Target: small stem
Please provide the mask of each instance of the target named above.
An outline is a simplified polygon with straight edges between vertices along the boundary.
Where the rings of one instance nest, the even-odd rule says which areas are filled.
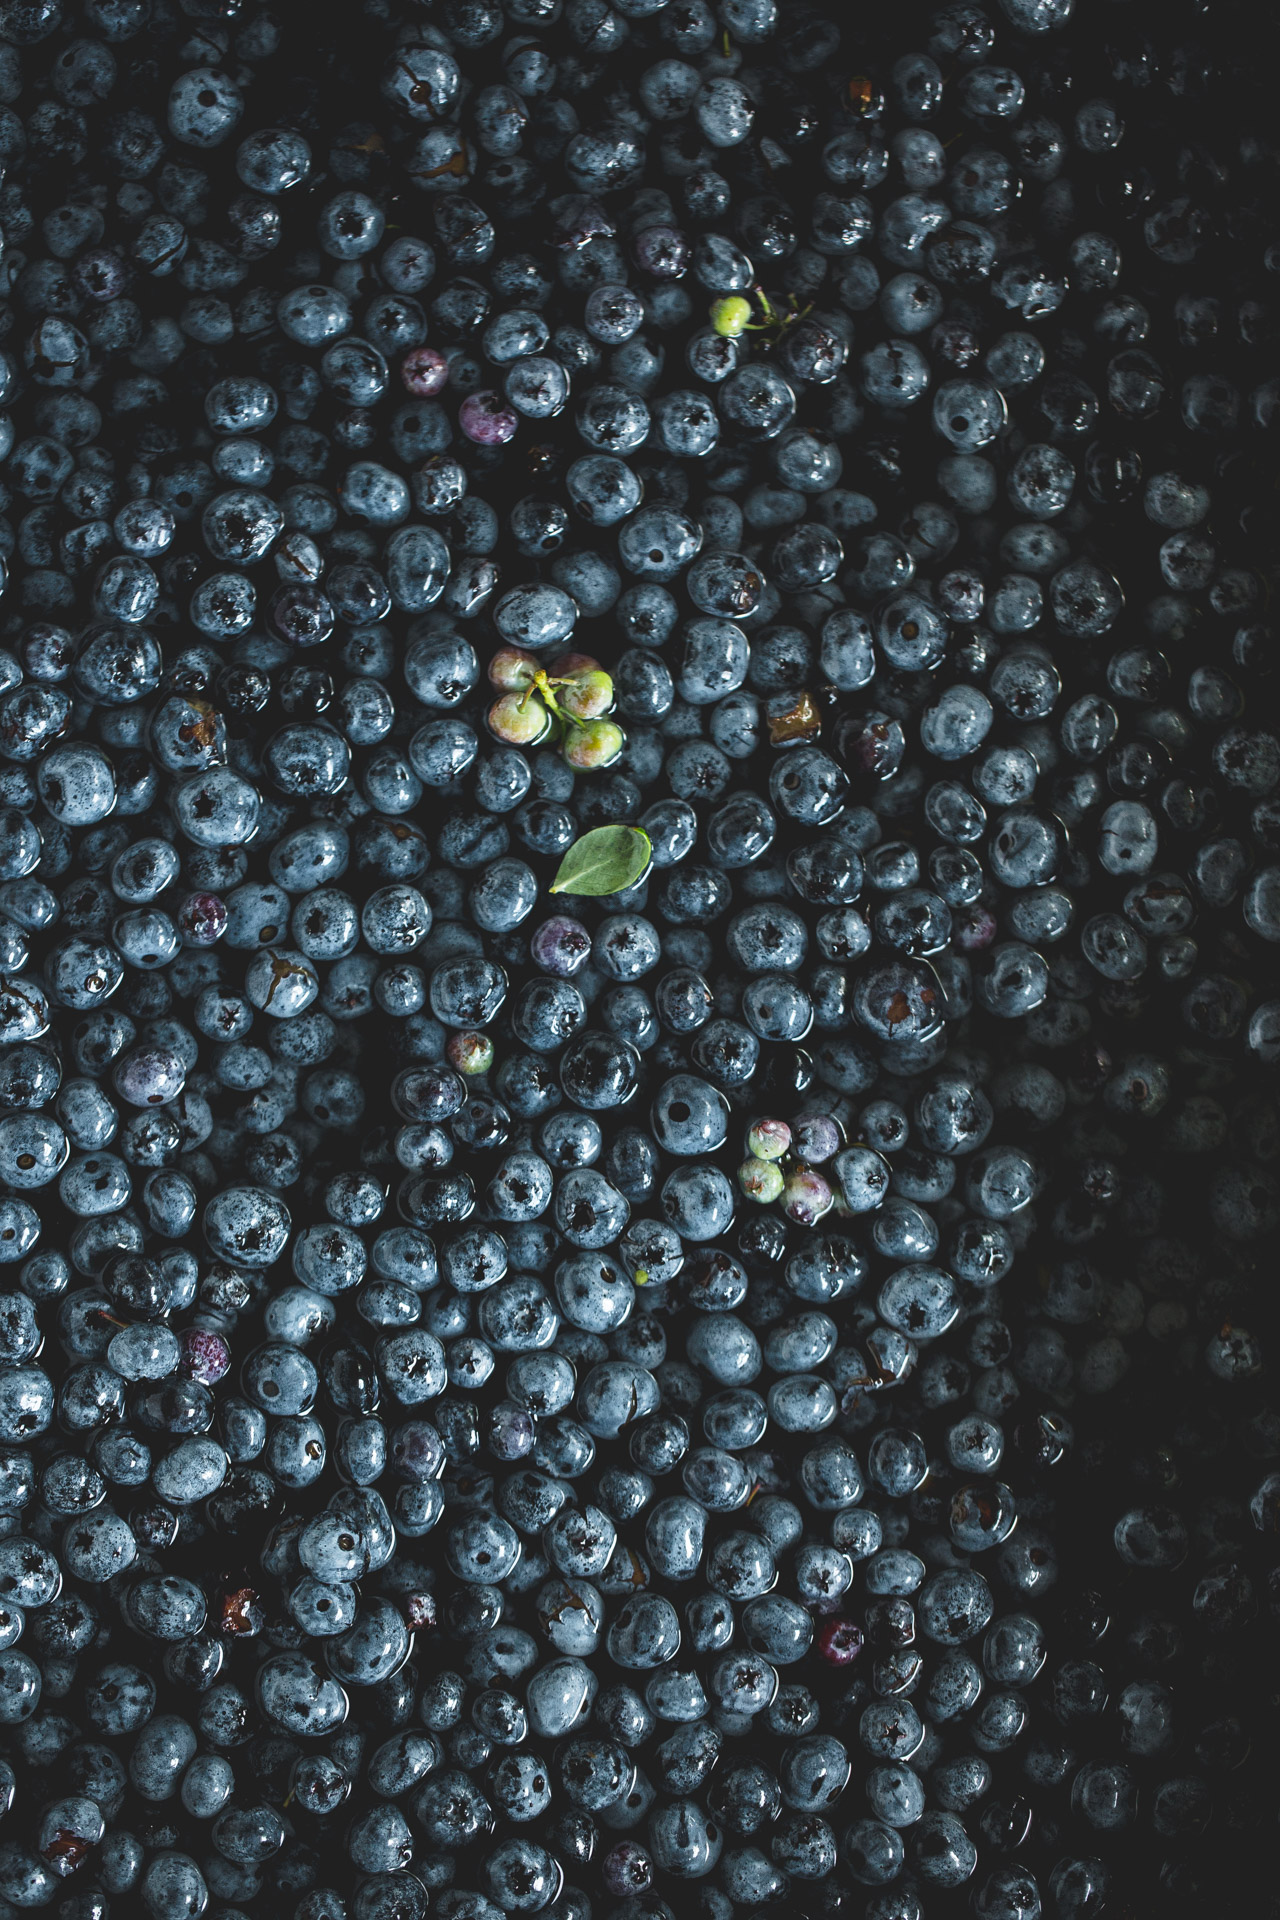
[[[535,678],[535,685],[540,694],[554,716],[563,723],[567,723],[580,727],[586,724],[558,703],[552,690],[553,686],[565,686],[573,683],[566,679],[551,680],[544,670],[539,670]]]
[[[544,669],[538,669],[535,675],[533,686],[539,692],[552,713],[560,716],[562,711],[552,690],[552,683],[549,679]]]

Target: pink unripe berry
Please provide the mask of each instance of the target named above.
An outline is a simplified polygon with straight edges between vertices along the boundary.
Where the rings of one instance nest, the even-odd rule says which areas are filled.
[[[458,421],[463,434],[475,444],[491,446],[504,444],[514,438],[518,425],[518,415],[492,390],[482,390],[466,396],[459,408]]]
[[[409,350],[401,364],[401,380],[406,389],[417,397],[430,397],[442,390],[448,380],[449,366],[446,356],[434,347],[420,346]]]
[[[483,1033],[475,1031],[465,1031],[452,1034],[446,1044],[446,1055],[451,1065],[460,1073],[466,1076],[482,1074],[488,1071],[493,1062],[494,1052],[492,1041]]]
[[[840,1130],[836,1122],[827,1114],[810,1112],[797,1117],[793,1126],[796,1152],[807,1162],[821,1164],[831,1159],[840,1149],[842,1142]]]
[[[814,1225],[831,1210],[833,1203],[832,1190],[821,1175],[807,1167],[798,1167],[786,1181],[784,1192],[785,1210],[787,1216],[799,1224],[806,1226]]]

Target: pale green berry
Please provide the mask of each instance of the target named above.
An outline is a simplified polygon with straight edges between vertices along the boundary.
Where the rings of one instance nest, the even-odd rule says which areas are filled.
[[[562,685],[556,682],[560,707],[574,719],[585,722],[607,714],[615,701],[613,683],[608,673],[597,667],[579,673]]]
[[[792,1141],[791,1129],[784,1121],[768,1118],[763,1118],[754,1123],[747,1132],[746,1143],[748,1153],[761,1160],[774,1161],[783,1157],[791,1147]]]
[[[504,647],[495,654],[489,664],[488,675],[491,684],[500,691],[526,690],[533,685],[539,668],[534,656],[516,647]]]
[[[751,304],[743,295],[728,295],[714,302],[710,310],[711,323],[717,333],[728,338],[738,338],[751,322],[752,309]]]
[[[569,765],[579,770],[597,770],[608,767],[617,760],[623,749],[625,738],[617,724],[607,719],[593,719],[580,726],[570,726],[563,745],[563,757]]]
[[[776,1163],[751,1156],[743,1162],[738,1170],[737,1177],[739,1188],[746,1197],[762,1205],[768,1205],[782,1196],[785,1182],[781,1169]]]
[[[489,730],[502,742],[515,746],[530,746],[538,744],[550,730],[550,717],[541,699],[534,693],[508,692],[492,705],[488,714]]]

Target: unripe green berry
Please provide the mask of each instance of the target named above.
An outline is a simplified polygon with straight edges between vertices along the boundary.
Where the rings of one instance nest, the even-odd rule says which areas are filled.
[[[614,691],[611,677],[601,669],[595,668],[578,674],[557,691],[562,710],[578,721],[592,720],[608,713],[614,703]]]
[[[446,1044],[446,1055],[451,1065],[464,1076],[474,1076],[488,1072],[493,1063],[494,1049],[491,1039],[484,1033],[470,1030],[451,1034]]]
[[[784,1191],[784,1177],[779,1166],[774,1162],[754,1157],[750,1157],[743,1162],[737,1171],[737,1179],[740,1190],[749,1199],[761,1205],[767,1205],[778,1199]]]
[[[513,647],[504,647],[497,652],[489,663],[488,674],[491,685],[502,691],[524,691],[533,685],[538,671],[538,662],[531,654]]]
[[[550,717],[544,705],[535,693],[508,692],[492,705],[487,716],[489,729],[498,740],[514,746],[530,746],[538,744],[550,730]]]
[[[563,756],[568,764],[578,770],[599,770],[612,765],[621,753],[626,740],[622,731],[613,721],[605,719],[593,719],[580,726],[570,726],[563,745]]]
[[[728,338],[738,338],[750,323],[752,311],[751,303],[741,295],[728,295],[714,302],[710,310],[711,323],[717,333]]]
[[[785,1122],[770,1118],[764,1118],[754,1122],[747,1132],[746,1145],[749,1154],[764,1161],[776,1161],[788,1152],[792,1143],[791,1129]]]

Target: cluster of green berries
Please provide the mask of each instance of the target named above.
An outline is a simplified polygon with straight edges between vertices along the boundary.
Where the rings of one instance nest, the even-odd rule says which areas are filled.
[[[488,668],[489,681],[501,696],[490,707],[487,718],[490,731],[501,742],[523,748],[537,746],[556,733],[563,757],[570,766],[585,771],[609,767],[619,758],[626,740],[621,728],[607,716],[614,706],[613,681],[594,658],[578,653],[563,654],[547,669],[530,653],[507,646],[496,653]]]
[[[790,1123],[770,1117],[757,1119],[745,1133],[746,1157],[737,1171],[738,1187],[747,1198],[763,1206],[780,1200],[786,1216],[802,1225],[813,1226],[835,1207],[842,1210],[841,1190],[816,1169],[829,1163],[845,1144],[841,1127],[830,1115],[820,1112],[803,1113]]]

